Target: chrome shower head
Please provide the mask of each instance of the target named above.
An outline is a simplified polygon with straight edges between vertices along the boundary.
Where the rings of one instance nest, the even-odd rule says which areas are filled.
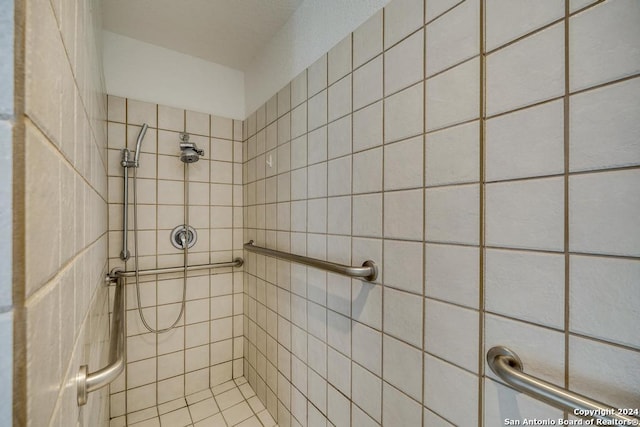
[[[193,163],[198,161],[200,157],[200,154],[193,148],[189,147],[187,148],[183,148],[180,156],[180,160],[185,163]]]
[[[180,141],[181,139],[180,147],[181,151],[180,160],[185,163],[193,163],[199,160],[200,156],[204,156],[204,150],[197,147],[195,143],[189,142],[189,133],[180,133]]]

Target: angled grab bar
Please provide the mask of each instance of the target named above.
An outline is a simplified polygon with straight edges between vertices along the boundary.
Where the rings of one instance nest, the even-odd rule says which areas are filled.
[[[505,346],[497,346],[488,350],[486,358],[491,370],[514,389],[544,402],[559,409],[566,410],[571,414],[579,417],[595,419],[610,423],[605,425],[635,426],[640,425],[640,419],[621,413],[618,409],[539,379],[523,372],[523,365],[518,355]]]
[[[352,277],[362,278],[368,281],[372,281],[376,280],[378,273],[377,265],[371,260],[365,261],[361,267],[357,267],[334,263],[317,259],[274,250],[253,245],[255,241],[251,240],[244,245],[244,249],[253,252],[288,260],[326,270],[347,276]]]
[[[117,281],[114,299],[113,317],[111,327],[109,357],[109,364],[105,367],[97,371],[88,373],[88,365],[82,365],[79,370],[76,380],[77,384],[77,402],[79,407],[87,404],[88,394],[101,388],[107,385],[116,379],[124,369],[126,362],[126,339],[125,335],[126,315],[125,304],[124,279],[120,277]]]

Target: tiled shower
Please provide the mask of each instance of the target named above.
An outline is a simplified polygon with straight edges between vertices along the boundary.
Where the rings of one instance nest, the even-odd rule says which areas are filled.
[[[119,258],[122,247],[123,169],[120,165],[121,150],[127,144],[133,150],[141,124],[147,123],[149,127],[141,148],[140,167],[137,172],[138,192],[139,269],[180,266],[183,261],[182,251],[171,246],[169,237],[173,228],[184,223],[185,179],[188,175],[189,224],[197,230],[198,240],[188,254],[190,264],[206,264],[231,260],[235,256],[242,257],[242,162],[241,123],[233,120],[155,104],[109,96],[107,121],[109,196],[109,267],[134,270],[134,256],[126,263]],[[137,301],[133,281],[127,284],[128,317],[127,330],[127,368],[124,375],[111,385],[111,417],[119,420],[124,415],[162,404],[242,376],[242,308],[243,278],[241,272],[227,269],[191,273],[188,279],[185,312],[177,327],[169,332],[157,335],[146,330],[137,312]],[[183,273],[175,273],[149,278],[142,277],[140,290],[143,312],[153,328],[166,328],[178,317],[182,295]],[[179,132],[187,132],[194,143],[205,151],[204,159],[186,166],[178,159]]]
[[[640,4],[635,0],[392,0],[241,120],[106,93],[102,75],[99,2],[30,0],[0,6],[2,52],[15,58],[13,69],[0,68],[0,79],[14,81],[12,91],[1,89],[1,140],[10,156],[0,158],[0,167],[12,177],[0,186],[0,223],[13,234],[0,253],[12,254],[10,277],[0,276],[0,343],[15,350],[0,354],[0,416],[18,426],[230,425],[329,426],[502,426],[509,420],[578,418],[509,388],[488,367],[485,354],[494,345],[507,345],[523,359],[526,373],[618,407],[640,408],[640,252]],[[104,285],[104,276],[114,267],[132,270],[134,261],[121,262],[123,193],[120,149],[134,149],[141,124],[148,124],[138,171],[140,269],[181,266],[183,253],[168,244],[170,230],[184,222],[185,183],[188,179],[189,221],[198,231],[198,243],[189,252],[189,264],[225,262],[242,256],[244,266],[189,273],[185,315],[174,331],[155,336],[140,324],[133,280],[127,281],[127,361],[125,372],[110,386],[90,395],[87,406],[76,405],[75,374],[82,363],[95,368],[107,364],[113,288]],[[180,307],[182,273],[141,279],[141,309],[156,328],[174,319]],[[357,267],[370,258],[378,264],[379,278],[370,283],[242,249],[250,239],[260,246]],[[179,132],[186,132],[206,153],[200,161],[185,167],[178,159]]]

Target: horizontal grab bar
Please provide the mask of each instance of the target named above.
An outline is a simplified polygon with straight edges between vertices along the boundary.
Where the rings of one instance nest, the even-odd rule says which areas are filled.
[[[109,364],[105,367],[97,371],[90,373],[88,371],[88,365],[82,365],[76,378],[77,384],[77,403],[79,407],[87,404],[88,394],[101,388],[107,385],[116,379],[124,369],[126,361],[126,341],[125,334],[126,316],[125,305],[124,279],[118,279],[114,299],[113,317],[111,328],[109,358]]]
[[[288,260],[326,270],[351,277],[363,278],[368,281],[372,281],[376,280],[378,273],[377,265],[373,261],[369,260],[365,261],[361,267],[355,267],[316,259],[312,258],[279,251],[253,245],[255,241],[251,240],[244,245],[244,249],[253,252]]]
[[[487,354],[487,361],[492,371],[508,384],[518,391],[522,392],[562,410],[566,410],[572,415],[585,418],[591,418],[613,423],[604,425],[611,425],[634,426],[640,425],[640,419],[621,413],[618,409],[539,379],[523,372],[523,365],[518,355],[506,347],[502,346],[497,346],[490,349]]]
[[[244,262],[243,259],[238,257],[231,262],[226,262],[206,264],[199,265],[187,266],[187,271],[193,271],[217,268],[230,267],[238,267],[242,266]],[[179,273],[184,272],[185,268],[183,267],[168,267],[170,268],[165,268],[145,270],[140,270],[138,275],[142,276],[172,273]],[[115,268],[109,273],[108,280],[112,281],[120,277],[135,277],[135,271],[125,271]]]

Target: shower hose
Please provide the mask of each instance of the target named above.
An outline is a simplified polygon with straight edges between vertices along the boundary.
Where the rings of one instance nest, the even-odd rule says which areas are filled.
[[[137,309],[141,320],[145,328],[152,333],[158,334],[170,331],[179,323],[184,313],[186,298],[187,268],[188,266],[188,238],[187,238],[189,227],[189,208],[188,167],[185,163],[184,172],[184,220],[185,222],[184,231],[180,236],[183,248],[183,263],[184,267],[182,296],[180,312],[176,320],[170,326],[160,329],[156,329],[149,325],[143,314],[140,292],[138,237],[137,206],[137,168],[133,167],[133,211],[134,233],[134,251],[136,288],[137,302]]]

